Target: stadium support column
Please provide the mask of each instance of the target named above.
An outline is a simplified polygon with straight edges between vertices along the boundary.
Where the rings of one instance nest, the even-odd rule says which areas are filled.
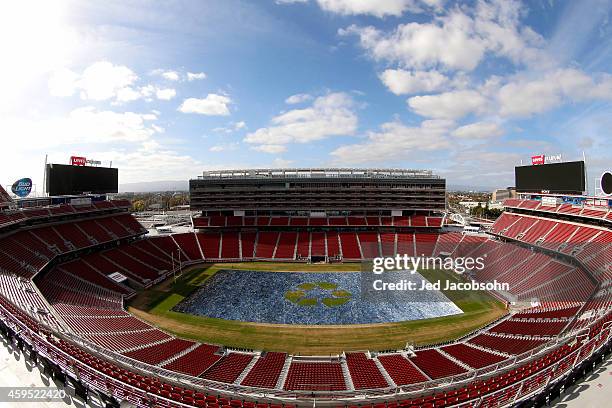
[[[582,152],[584,164],[585,178],[585,183],[586,193],[588,194],[589,187],[588,186],[588,170],[585,152],[584,151]],[[596,186],[594,190],[593,189],[593,194],[597,193],[596,192]],[[595,183],[597,182],[595,179]],[[595,186],[597,185],[596,183]]]
[[[46,170],[48,158],[48,156],[49,155],[45,154],[45,159],[43,175],[43,197],[45,197],[47,192],[46,185]]]

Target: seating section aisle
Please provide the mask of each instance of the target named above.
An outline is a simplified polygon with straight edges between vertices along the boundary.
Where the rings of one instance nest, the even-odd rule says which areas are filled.
[[[281,232],[279,237],[278,246],[274,255],[274,259],[289,259],[293,260],[294,258],[296,244],[297,232]]]
[[[260,232],[258,235],[256,250],[256,257],[259,258],[272,259],[279,236],[279,232]]]
[[[415,357],[411,357],[411,361],[432,379],[442,378],[464,373],[467,370],[443,355],[436,349],[429,349],[427,350],[417,351]]]
[[[182,352],[192,347],[195,343],[191,341],[180,339],[172,339],[170,341],[152,346],[143,348],[126,353],[124,354],[128,357],[134,358],[135,360],[144,362],[152,365],[156,365],[168,360],[173,356]]]
[[[379,355],[378,359],[390,376],[395,384],[399,386],[424,382],[430,379],[410,361],[400,354],[387,354],[385,355]]]
[[[202,254],[200,250],[200,246],[196,238],[196,234],[192,233],[183,233],[181,234],[173,234],[171,237],[181,249],[183,253],[187,256],[188,260],[194,261],[202,259]],[[198,234],[197,236],[199,240],[202,240],[202,234]],[[213,250],[210,252],[214,254]]]
[[[496,364],[505,360],[507,358],[493,353],[484,351],[464,344],[454,344],[454,345],[443,347],[441,350],[458,360],[463,362],[473,368],[482,368]]]
[[[199,376],[206,370],[220,359],[222,357],[216,353],[219,348],[218,346],[203,344],[176,359],[164,365],[163,367],[169,370],[193,376]]]
[[[529,339],[504,336],[495,335],[483,333],[469,340],[470,343],[492,350],[494,350],[513,355],[518,355],[533,349],[547,342],[546,339],[529,338]]]
[[[211,380],[228,383],[233,383],[245,369],[254,357],[252,354],[234,353],[229,353],[221,358],[218,362],[204,373],[201,377]]]
[[[205,259],[218,259],[220,256],[219,248],[220,249],[221,234],[217,233],[203,233],[201,234],[196,234],[197,238],[197,242],[202,250]],[[232,255],[237,255],[238,252],[236,247],[232,247],[232,238],[228,237],[229,241],[228,245],[225,245],[226,254],[230,250]],[[194,245],[190,251],[189,257],[194,260],[195,260],[199,253]],[[237,241],[233,242],[233,243],[237,245]],[[229,232],[228,234],[223,234],[229,236]]]

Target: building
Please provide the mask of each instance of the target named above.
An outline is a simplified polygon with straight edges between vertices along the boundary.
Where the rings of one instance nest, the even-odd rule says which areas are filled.
[[[499,209],[499,210],[503,209],[503,204],[492,201],[494,202],[490,202],[466,201],[462,201],[458,203],[464,207],[471,210],[471,209],[479,206],[479,205],[483,208],[487,207],[487,204],[489,209]]]
[[[445,210],[446,204],[445,198],[446,180],[428,171],[422,170],[388,169],[322,169],[277,169],[231,170],[205,172],[196,179],[190,180],[190,193],[191,209],[197,211],[235,213],[232,215],[275,214],[302,214],[317,213],[321,215],[345,214],[349,212],[383,215],[401,215],[416,212],[440,212]]]
[[[493,191],[491,201],[496,202],[501,202],[506,199],[512,198],[516,198],[517,197],[516,190],[514,187],[508,187],[504,189],[497,189]]]

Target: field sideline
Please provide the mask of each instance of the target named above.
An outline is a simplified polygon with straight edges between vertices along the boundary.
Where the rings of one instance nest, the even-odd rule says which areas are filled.
[[[207,279],[222,269],[258,270],[270,272],[296,271],[311,272],[358,272],[361,264],[313,264],[257,262],[253,263],[225,263],[200,265],[189,268],[174,282],[172,277],[152,288],[137,295],[128,305],[128,311],[140,318],[176,335],[194,340],[240,348],[279,351],[305,355],[325,355],[357,350],[387,350],[404,348],[408,342],[418,345],[436,343],[457,338],[502,316],[505,312],[503,304],[484,292],[444,292],[464,313],[460,315],[404,322],[357,325],[314,326],[292,325],[280,325],[234,321],[196,316],[171,311],[174,306],[194,291]],[[419,272],[431,282],[460,279],[457,274],[437,270],[425,270]]]

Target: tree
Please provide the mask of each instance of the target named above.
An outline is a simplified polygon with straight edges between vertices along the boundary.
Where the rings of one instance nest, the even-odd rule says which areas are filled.
[[[132,204],[133,211],[137,212],[141,212],[145,210],[145,202],[142,200],[134,200]]]

